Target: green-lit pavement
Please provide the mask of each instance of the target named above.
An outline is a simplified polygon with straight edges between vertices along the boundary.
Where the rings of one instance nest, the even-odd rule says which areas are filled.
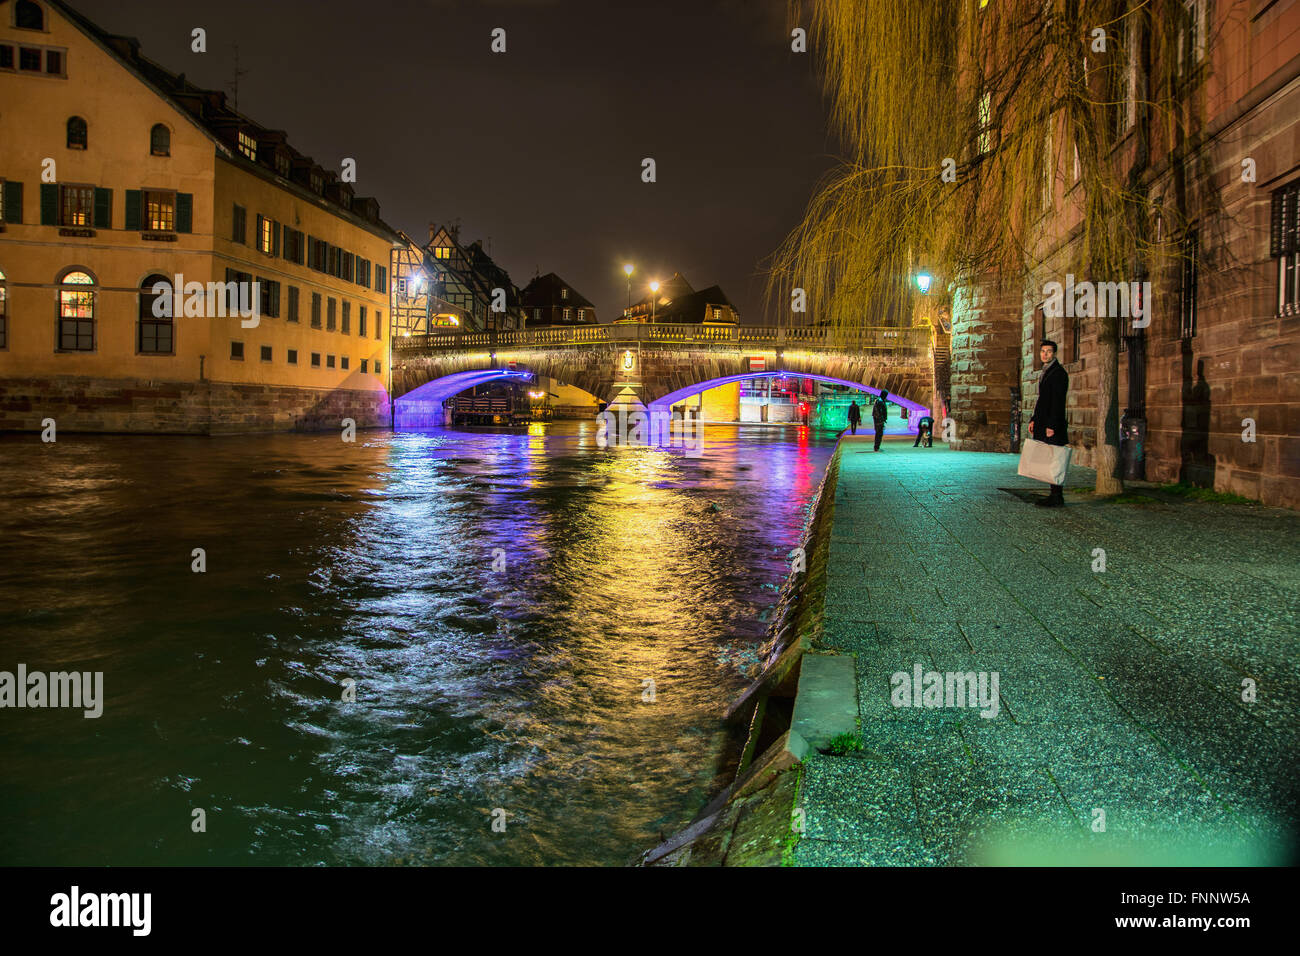
[[[1297,718],[1300,684],[1296,623],[1300,618],[1300,515],[1278,509],[1180,499],[1109,503],[1073,491],[1093,487],[1092,471],[1071,469],[1064,508],[1042,508],[1017,495],[1046,494],[1046,486],[1017,476],[1015,456],[920,448],[894,439],[876,454],[862,437],[844,440],[836,489],[821,650],[855,655],[862,751],[844,755],[812,754],[806,764],[801,799],[803,834],[793,855],[799,865],[1107,864],[1244,864],[1289,862],[1298,801]],[[924,688],[927,672],[985,675],[985,706],[932,706],[948,688],[907,707],[918,664]]]

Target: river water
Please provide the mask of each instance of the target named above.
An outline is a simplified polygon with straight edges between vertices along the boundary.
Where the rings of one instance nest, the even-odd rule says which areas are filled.
[[[709,425],[700,459],[658,449],[597,449],[594,423],[558,423],[519,432],[359,433],[354,444],[326,434],[225,438],[66,436],[44,445],[37,435],[0,436],[0,670],[103,672],[103,715],[91,720],[71,709],[0,709],[0,864],[622,864],[686,823],[722,783],[729,756],[719,715],[745,680],[836,436],[804,430]],[[204,549],[205,572],[194,572],[194,549]]]

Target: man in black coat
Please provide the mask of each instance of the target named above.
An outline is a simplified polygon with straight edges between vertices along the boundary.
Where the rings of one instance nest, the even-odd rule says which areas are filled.
[[[855,401],[852,401],[848,409],[847,416],[851,434],[856,435],[856,430],[861,420],[861,413],[860,408]]]
[[[1053,340],[1045,339],[1040,344],[1040,356],[1043,366],[1039,379],[1038,396],[1030,423],[1031,437],[1046,444],[1061,446],[1068,444],[1066,409],[1066,397],[1069,379],[1068,374],[1056,359],[1057,346]],[[1037,502],[1039,506],[1054,507],[1063,505],[1063,485],[1051,485],[1048,497]]]
[[[875,433],[874,450],[879,453],[887,416],[887,407],[886,400],[889,393],[882,389],[878,401],[873,405],[872,414]]]

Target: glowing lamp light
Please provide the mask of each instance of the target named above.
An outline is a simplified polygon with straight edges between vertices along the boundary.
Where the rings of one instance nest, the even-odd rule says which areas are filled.
[[[914,278],[918,287],[923,294],[927,294],[932,282],[932,277],[926,273],[920,273]]]
[[[660,283],[657,281],[652,281],[650,284],[651,291],[657,293],[660,287]]]
[[[627,276],[631,276],[634,270],[634,266],[629,263],[623,266],[623,270]]]

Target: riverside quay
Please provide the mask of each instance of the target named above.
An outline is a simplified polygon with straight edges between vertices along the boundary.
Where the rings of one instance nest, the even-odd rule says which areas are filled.
[[[961,894],[1008,933],[1152,926],[1248,929],[1268,923],[1268,874],[1300,859],[1300,0],[704,0],[220,4],[207,0],[0,0],[0,762],[0,860],[36,900],[0,904],[14,925],[191,938],[213,899],[213,934],[279,924],[286,907],[336,888],[374,919],[396,911],[409,877],[363,873],[366,867],[513,868],[527,902],[531,867],[564,867],[553,890],[585,868],[846,867],[892,913],[925,919],[929,900]]]

